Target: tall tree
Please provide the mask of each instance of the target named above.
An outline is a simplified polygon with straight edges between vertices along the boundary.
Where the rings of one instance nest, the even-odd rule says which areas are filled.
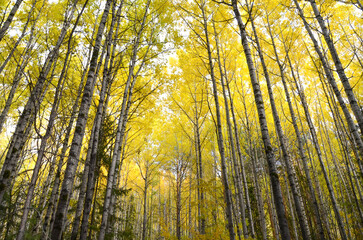
[[[261,133],[264,144],[271,182],[276,209],[278,217],[281,234],[282,239],[291,239],[290,234],[287,222],[285,208],[283,200],[280,182],[278,173],[276,167],[276,163],[275,156],[270,140],[265,114],[265,109],[259,83],[258,84],[256,73],[247,37],[246,27],[242,20],[240,12],[237,4],[237,0],[232,0],[231,4],[240,32],[241,39],[248,66],[250,76],[251,84],[253,88],[254,96],[259,118],[260,124]]]
[[[40,104],[42,101],[42,94],[44,97],[43,85],[52,80],[47,77],[53,65],[57,60],[59,50],[67,33],[67,31],[71,23],[72,18],[76,8],[77,0],[69,6],[70,8],[65,14],[65,18],[56,44],[49,53],[43,65],[36,83],[19,119],[16,127],[8,150],[5,158],[0,177],[0,205],[3,206],[3,200],[5,192],[9,191],[10,182],[15,179],[15,173],[18,161],[24,147],[25,143],[28,138],[29,134],[36,117],[36,113],[39,109]]]
[[[84,134],[90,106],[96,79],[95,74],[102,37],[106,23],[111,4],[111,0],[107,0],[103,14],[101,18],[96,37],[87,77],[80,106],[80,111],[78,115],[75,131],[72,142],[62,185],[53,227],[51,237],[53,239],[61,239],[69,204],[70,196],[73,186],[75,173],[77,168]]]
[[[321,32],[328,47],[330,53],[334,62],[338,75],[341,80],[343,86],[353,112],[357,120],[362,134],[363,132],[363,112],[359,106],[356,98],[344,69],[341,61],[339,57],[333,41],[332,36],[327,27],[316,3],[315,0],[309,0],[315,16],[318,22],[321,29]],[[304,15],[299,15],[302,17]]]
[[[220,156],[222,177],[222,181],[224,188],[224,194],[226,209],[226,215],[230,240],[234,240],[235,236],[232,215],[233,214],[232,207],[232,201],[231,192],[228,181],[227,168],[226,164],[224,143],[222,129],[221,117],[216,79],[214,71],[214,66],[211,47],[207,23],[206,8],[206,2],[202,1],[201,3],[197,3],[202,13],[203,21],[203,28],[205,37],[204,41],[207,49],[208,57],[208,63],[209,71],[212,82],[212,88],[214,100],[217,121],[216,126],[218,146]]]

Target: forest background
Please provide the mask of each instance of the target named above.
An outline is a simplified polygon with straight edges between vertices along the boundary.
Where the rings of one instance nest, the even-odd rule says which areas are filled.
[[[224,1],[190,0],[0,0],[0,211],[0,239],[143,239],[297,239],[363,239],[363,201],[362,192],[363,162],[363,4],[361,0],[228,0]]]

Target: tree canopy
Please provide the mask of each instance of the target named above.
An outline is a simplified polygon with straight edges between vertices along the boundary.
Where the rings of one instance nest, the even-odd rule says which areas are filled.
[[[363,239],[363,4],[362,0],[306,0],[170,0],[0,0],[0,94],[0,169],[0,239],[100,239],[156,239],[230,239],[304,239]]]

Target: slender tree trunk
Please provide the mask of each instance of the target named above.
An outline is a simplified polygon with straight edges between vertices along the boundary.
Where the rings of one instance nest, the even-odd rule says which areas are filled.
[[[79,227],[85,203],[86,193],[88,180],[90,165],[90,161],[92,149],[92,145],[95,133],[95,125],[96,127],[95,123],[92,128],[91,134],[87,151],[86,158],[84,165],[85,165],[84,168],[80,186],[79,193],[76,210],[73,222],[72,227],[71,239],[73,240],[77,239],[78,234],[79,230]]]
[[[31,46],[31,40],[29,40],[26,49],[24,56],[23,54],[23,59],[20,65],[18,65],[8,96],[4,107],[1,113],[0,118],[0,133],[2,132],[4,124],[5,124],[7,116],[14,98],[17,89],[21,80],[24,70],[30,59],[30,57],[26,57],[26,56],[32,50],[30,44]],[[32,37],[34,35],[31,35],[31,39]]]
[[[302,87],[299,86],[297,82],[295,82],[297,90],[301,100],[303,106],[306,119],[307,123],[308,123],[312,139],[318,158],[323,174],[329,193],[335,215],[336,220],[337,220],[342,239],[347,240],[347,236],[344,229],[344,225],[341,216],[339,212],[339,207],[337,203],[333,188],[330,182],[325,166],[323,161],[321,152],[316,133],[315,128],[312,122],[308,107],[306,102],[304,93]],[[299,74],[298,77],[299,79]]]
[[[253,171],[255,186],[255,190],[257,198],[258,211],[262,237],[263,240],[267,240],[267,231],[265,219],[264,206],[261,191],[257,173],[258,164],[258,159],[257,152],[255,147],[254,146],[252,151],[252,142],[250,139],[249,144],[249,152],[251,156],[252,165],[253,167]]]
[[[288,187],[289,185],[285,173],[284,176],[284,180],[286,189],[287,201],[289,205],[289,208],[291,212],[291,218],[292,226],[294,234],[295,239],[299,239],[298,236],[298,232],[296,224],[295,214],[294,209],[294,205],[292,201],[291,202],[291,197],[289,187]]]
[[[322,137],[323,133],[326,137],[327,144],[329,148],[330,156],[332,160],[338,176],[339,190],[343,202],[344,200],[344,193],[342,188],[342,184],[346,193],[346,197],[349,204],[349,205],[353,205],[352,204],[351,198],[349,193],[352,192],[348,188],[345,180],[345,176],[342,174],[340,165],[338,164],[336,155],[334,151],[333,150],[332,144],[329,136],[324,115],[320,115],[323,117],[320,121],[320,117],[318,114],[318,121],[320,129],[322,129],[320,133]],[[343,211],[345,215],[346,220],[346,224],[348,224],[345,203],[343,206]],[[351,239],[350,227],[349,229],[348,227],[347,232],[348,238]],[[325,145],[323,143],[324,152],[327,159],[328,159],[328,156],[325,149]],[[323,113],[320,100],[319,99],[319,103],[321,114],[323,114]]]
[[[28,218],[28,214],[30,209],[31,200],[32,200],[36,182],[38,178],[39,173],[45,152],[45,148],[48,140],[52,133],[53,129],[54,123],[62,96],[63,89],[69,64],[68,60],[70,56],[72,48],[71,43],[73,34],[78,24],[79,20],[83,13],[88,1],[86,1],[80,13],[77,17],[76,21],[72,30],[69,37],[67,50],[62,71],[58,81],[58,85],[57,85],[54,99],[46,132],[41,141],[40,149],[38,151],[38,155],[32,177],[25,204],[24,205],[24,209],[19,231],[17,238],[17,240],[20,240],[24,238],[26,223]]]
[[[285,137],[282,128],[279,116],[277,110],[272,90],[272,86],[267,68],[259,42],[256,29],[252,18],[252,22],[251,22],[255,37],[255,39],[260,57],[267,85],[270,101],[271,106],[276,130],[279,140],[283,158],[286,166],[287,173],[292,195],[294,200],[294,206],[295,206],[298,219],[303,239],[306,240],[311,239],[310,232],[308,225],[305,211],[301,197],[299,186],[296,182],[296,175],[292,165],[290,157],[285,141]],[[268,31],[272,42],[272,44],[277,63],[279,67],[280,73],[280,77],[284,79],[284,72],[283,67],[279,59],[274,40],[271,30],[269,19],[267,14]],[[293,210],[291,210],[293,215]]]
[[[342,109],[351,132],[358,147],[360,154],[360,159],[357,159],[360,169],[362,175],[363,173],[363,166],[362,162],[363,156],[363,141],[360,134],[359,134],[354,122],[346,105],[339,89],[337,85],[331,70],[320,48],[318,43],[313,34],[310,27],[305,18],[303,11],[300,6],[297,0],[293,0],[298,10],[299,15],[303,22],[306,30],[313,43],[315,51],[316,51],[323,66],[324,71],[326,75],[327,79],[333,90],[336,96],[340,106]],[[349,87],[349,82],[345,82],[345,86],[344,87],[346,91],[348,97],[351,104],[352,110],[356,108],[357,102],[353,99],[355,99],[353,92],[350,92]],[[357,118],[356,111],[355,109],[355,114],[358,121],[359,121],[359,113]],[[362,133],[363,131],[361,125],[359,125]],[[339,71],[342,73],[342,70]]]
[[[314,181],[316,192],[317,200],[317,204],[321,213],[321,220],[325,230],[326,228],[326,235],[327,239],[331,240],[332,239],[331,234],[331,228],[328,219],[327,220],[328,216],[325,206],[324,207],[323,202],[320,183],[316,175],[316,172],[315,167],[312,161],[312,155],[310,147],[306,147],[307,157],[309,161],[311,166],[312,180]],[[297,111],[298,118],[301,130],[302,129],[304,129],[302,121],[302,118],[299,111]],[[304,134],[304,130],[302,130],[301,134],[303,141],[303,142],[307,142],[308,140],[305,133]],[[295,96],[294,100],[296,109],[298,108],[297,104],[297,100]],[[294,71],[290,64],[292,74]],[[294,80],[297,78],[293,78]]]
[[[27,140],[34,121],[43,97],[39,96],[44,96],[45,90],[43,92],[44,84],[51,81],[47,78],[49,73],[54,62],[57,60],[58,52],[65,37],[75,10],[77,1],[76,1],[70,6],[69,17],[65,19],[59,36],[56,44],[47,57],[41,71],[37,81],[19,119],[12,138],[3,166],[0,177],[0,206],[3,206],[3,199],[5,192],[9,191],[10,182],[15,179],[15,173],[19,158]]]
[[[100,178],[97,178],[95,181],[95,190],[94,195],[91,202],[91,206],[92,210],[90,218],[91,218],[90,225],[91,226],[88,233],[88,236],[86,231],[85,238],[81,232],[81,237],[85,239],[87,238],[88,240],[95,239],[96,236],[93,234],[93,230],[92,226],[95,226],[95,216],[97,209],[97,204],[98,206],[97,199],[99,188],[99,184]]]
[[[189,192],[188,201],[188,237],[191,239],[193,235],[192,230],[192,207],[191,203],[192,197],[192,179],[193,178],[189,177],[189,189],[188,194]],[[159,192],[160,190],[160,184],[159,186]],[[159,230],[160,228],[160,223],[159,225]]]
[[[111,0],[107,0],[105,8],[100,23],[96,37],[95,43],[88,73],[86,84],[83,91],[83,95],[74,135],[68,159],[63,182],[62,184],[60,196],[56,213],[56,219],[52,231],[51,240],[57,240],[61,239],[65,221],[67,215],[71,192],[73,187],[75,172],[77,168],[85,129],[94,88],[94,83],[96,80],[95,74],[96,70],[99,51],[101,44],[102,37],[106,23],[111,3]]]
[[[353,168],[351,173],[349,161],[350,162],[352,161],[348,152],[349,146],[347,138],[351,140],[351,138],[345,127],[339,114],[339,112],[333,98],[331,91],[329,91],[329,85],[328,88],[328,92],[324,86],[324,82],[322,81],[323,85],[323,89],[327,99],[329,107],[334,117],[333,117],[335,128],[336,128],[335,135],[337,135],[340,144],[339,145],[340,150],[343,154],[345,161],[344,161],[347,171],[348,179],[351,185],[352,194],[356,204],[359,215],[358,222],[363,223],[363,216],[359,201],[356,194],[355,189],[352,178],[352,174],[355,180],[357,177]],[[331,154],[334,155],[333,151],[333,147],[331,143],[330,139],[328,135],[328,130],[323,114],[322,116],[324,123],[324,128],[328,143]],[[360,199],[363,199],[359,183],[357,181],[357,188],[359,195]],[[343,182],[345,178],[339,169],[337,167],[340,178],[341,178]],[[321,104],[319,99],[319,104],[321,112],[323,111]],[[348,198],[350,193],[347,193]],[[344,137],[345,134],[348,137]],[[332,160],[335,160],[334,156]]]
[[[253,88],[255,100],[259,118],[260,124],[261,133],[265,148],[266,155],[269,171],[276,210],[278,217],[281,234],[282,239],[287,240],[291,239],[287,221],[280,183],[279,179],[279,175],[276,167],[275,156],[270,140],[265,114],[264,104],[259,84],[257,80],[256,71],[253,62],[250,48],[248,44],[247,33],[240,14],[237,4],[237,0],[232,0],[233,11],[239,27],[241,38],[242,43],[248,66],[251,82]]]
[[[255,191],[257,199],[258,213],[262,235],[262,240],[267,240],[267,231],[265,219],[264,206],[260,185],[258,179],[257,169],[259,168],[258,155],[253,143],[251,131],[251,125],[248,114],[246,103],[245,94],[241,93],[243,108],[245,116],[245,123],[247,135],[248,143],[248,153],[250,157],[252,164],[254,184],[255,186]],[[247,183],[244,172],[244,167],[243,158],[240,147],[238,133],[237,123],[234,111],[233,100],[228,82],[227,83],[227,87],[230,99],[231,109],[233,119],[234,123],[236,142],[238,151],[240,158],[242,171],[242,175],[245,187],[247,203],[250,204],[248,192],[248,188]],[[253,221],[252,216],[252,212],[251,207],[249,204],[250,213],[250,221]],[[252,228],[252,233],[255,230]]]
[[[268,184],[266,179],[266,177],[264,181],[265,183],[265,192],[267,200],[269,213],[270,218],[270,222],[272,226],[272,229],[273,235],[276,240],[280,240],[280,233],[278,223],[279,225],[278,220],[276,214],[276,210],[273,206],[274,204],[273,197],[272,195],[272,199],[270,195],[271,184]],[[261,164],[260,166],[262,166]]]
[[[232,201],[231,193],[228,181],[226,161],[225,158],[225,152],[223,140],[222,128],[219,102],[218,97],[216,80],[214,72],[214,67],[211,49],[210,46],[209,35],[207,27],[207,23],[205,11],[205,7],[204,4],[201,8],[203,16],[203,19],[205,38],[208,55],[209,73],[210,73],[213,87],[213,93],[216,111],[217,125],[217,137],[218,145],[221,161],[221,167],[222,181],[224,188],[224,194],[226,209],[227,227],[229,232],[229,236],[230,240],[234,240],[235,236],[233,224],[233,220]]]
[[[113,15],[114,21],[116,23],[116,27],[114,37],[112,43],[112,48],[109,66],[106,77],[111,81],[108,85],[107,96],[104,109],[102,110],[104,111],[103,115],[106,116],[106,113],[110,94],[111,88],[112,83],[116,76],[119,69],[119,64],[114,64],[115,55],[116,53],[117,39],[120,38],[119,33],[120,25],[121,11],[123,6],[123,2],[122,0],[119,6],[115,15]],[[120,177],[119,177],[125,155],[125,151],[127,140],[127,133],[123,139],[123,143],[119,149],[117,159],[121,159],[116,164],[116,171],[114,183],[112,189],[118,189],[119,187]],[[113,223],[115,213],[113,213],[115,203],[117,200],[117,196],[113,194],[111,197],[110,207],[110,211],[112,214],[108,221],[106,225],[106,235],[112,233],[114,224]],[[113,8],[113,13],[115,10]],[[113,36],[110,36],[110,40],[111,38]]]
[[[94,135],[91,142],[89,144],[90,152],[89,161],[89,169],[87,172],[87,179],[84,186],[85,191],[83,195],[84,207],[80,206],[79,211],[79,215],[76,215],[77,218],[74,223],[72,234],[72,240],[77,238],[80,222],[81,212],[83,208],[83,215],[81,229],[80,239],[84,239],[87,237],[88,227],[89,214],[90,214],[96,179],[97,172],[98,170],[97,166],[100,160],[98,155],[99,151],[99,144],[102,137],[101,129],[103,124],[106,113],[107,104],[109,95],[107,94],[112,84],[112,80],[110,75],[110,71],[112,68],[112,58],[111,45],[115,20],[116,20],[115,9],[114,11],[115,6],[113,5],[112,21],[108,33],[104,47],[104,51],[106,51],[106,54],[103,72],[103,79],[100,94],[96,115],[93,126],[94,128]],[[121,3],[119,10],[122,6]],[[100,65],[103,63],[100,61]]]
[[[119,164],[117,164],[116,169],[116,174],[113,188],[115,189],[119,189],[121,178],[120,174],[123,164],[124,159],[125,159],[126,152],[127,136],[127,132],[124,138],[122,147],[121,147],[119,155],[121,155],[121,159]],[[110,208],[111,216],[107,224],[106,236],[113,233],[114,231],[115,217],[116,213],[114,211],[115,205],[118,199],[117,198],[118,196],[114,194],[113,194],[111,199]],[[127,183],[127,178],[125,184],[126,185]]]
[[[99,173],[94,169],[98,169],[100,163],[99,159],[95,160],[94,157],[91,163],[91,157],[93,149],[94,143],[94,136],[91,136],[89,143],[89,155],[87,155],[86,164],[85,168],[85,172],[87,172],[85,186],[82,185],[82,189],[84,186],[86,189],[84,195],[80,196],[85,199],[81,200],[83,199],[78,200],[82,202],[78,205],[80,211],[83,211],[83,213],[77,213],[82,215],[82,223],[80,231],[80,239],[86,239],[88,230],[88,222],[91,211],[93,198],[96,182],[98,181],[97,177]],[[107,43],[104,44],[100,59],[97,68],[95,76],[96,77],[98,76],[103,60],[106,51],[106,47]],[[94,128],[98,128],[97,132],[101,131],[100,127],[99,127],[102,122],[100,123],[99,113],[95,112],[97,117],[94,120],[92,135],[95,131]],[[75,232],[74,233],[73,237],[77,237],[75,235],[78,231],[77,226],[73,226]],[[75,221],[73,225],[77,224]],[[105,84],[104,80],[102,84]],[[83,207],[79,205],[83,204]],[[74,220],[78,221],[78,218]],[[104,113],[101,114],[104,116]],[[99,102],[99,104],[103,104]],[[96,147],[98,148],[98,144]],[[100,133],[97,134],[101,135]]]
[[[104,201],[102,219],[99,236],[98,240],[103,240],[105,236],[106,232],[107,225],[109,213],[109,208],[111,200],[112,194],[113,183],[115,178],[115,172],[116,166],[120,156],[119,154],[119,149],[123,141],[124,133],[128,116],[128,112],[132,101],[132,95],[135,82],[138,74],[141,69],[142,64],[137,72],[138,73],[134,73],[136,62],[137,54],[139,47],[143,30],[146,23],[146,18],[149,10],[150,0],[148,0],[146,4],[145,10],[140,28],[137,34],[133,48],[132,56],[130,61],[128,78],[127,78],[120,115],[117,128],[115,143],[112,160],[108,174],[105,199]]]
[[[0,41],[2,40],[6,33],[6,32],[10,26],[11,23],[16,13],[20,6],[23,1],[24,0],[17,0],[11,10],[6,20],[2,25],[0,29]]]
[[[246,200],[246,204],[248,215],[251,234],[252,239],[253,238],[255,237],[254,220],[253,222],[252,212],[249,194],[246,176],[244,162],[244,158],[242,154],[240,141],[239,138],[238,128],[237,121],[235,116],[233,100],[228,81],[226,81],[226,84],[229,98],[230,102],[230,108],[232,116],[234,131],[234,133],[236,141],[236,146],[239,159],[241,167],[241,176],[244,188]]]
[[[228,175],[231,175],[233,182],[232,186],[235,194],[231,193],[232,197],[232,206],[233,214],[234,226],[236,226],[236,230],[238,239],[241,240],[241,238],[243,234],[240,228],[241,219],[239,218],[241,217],[239,213],[240,213],[241,210],[237,207],[235,206],[240,206],[240,204],[238,194],[239,190],[237,188],[237,179],[235,174],[233,174],[232,167],[233,169],[232,161],[228,161],[227,164],[229,168],[228,171]],[[228,148],[229,152],[229,156],[233,155],[232,154],[231,152],[231,148]],[[234,200],[233,198],[234,196]]]
[[[148,167],[146,170],[144,182],[143,197],[143,213],[142,230],[142,240],[148,239],[147,238],[146,234],[147,228],[147,193],[149,184],[148,180],[149,181],[148,177],[149,173],[148,172]]]
[[[235,180],[237,190],[237,194],[241,217],[244,238],[248,238],[248,233],[245,214],[245,206],[243,194],[243,188],[241,184],[242,183],[239,170],[235,148],[231,124],[230,119],[229,105],[224,82],[225,76],[223,72],[220,56],[219,47],[219,41],[214,22],[213,21],[213,26],[214,30],[216,43],[217,55],[218,64],[220,72],[220,79],[222,87],[222,91],[224,99],[224,104],[226,115],[226,120],[228,133],[228,137],[231,151],[232,155],[233,169],[234,167],[236,182]]]
[[[347,186],[341,174],[340,167],[337,163],[335,154],[332,150],[331,147],[331,143],[329,139],[329,137],[326,142],[328,144],[324,144],[324,134],[326,134],[326,131],[324,130],[324,126],[322,126],[321,120],[325,122],[325,119],[321,119],[319,115],[318,116],[318,129],[319,133],[322,143],[322,147],[323,153],[326,159],[332,159],[333,165],[337,176],[336,180],[338,181],[333,181],[333,177],[332,174],[334,174],[331,168],[328,168],[329,177],[331,182],[334,188],[334,182],[336,186],[337,185],[339,195],[338,196],[337,201],[347,203],[351,206],[352,204],[351,200],[349,195],[344,194],[344,192],[347,192]],[[343,204],[342,209],[345,219],[347,219],[347,215],[346,211],[345,204]],[[347,235],[348,239],[351,239],[351,236],[350,229],[347,229]],[[328,156],[328,153],[326,145],[328,145],[329,149],[330,156]],[[318,112],[317,105],[314,111]],[[344,196],[344,195],[346,195],[346,200]]]
[[[203,121],[201,123],[199,122],[200,112],[198,112],[197,95],[195,91],[194,98],[195,117],[194,122],[195,142],[195,146],[197,165],[197,180],[198,202],[198,220],[199,230],[200,234],[205,234],[206,221],[205,216],[205,197],[203,183],[203,174],[202,151],[201,140],[200,136],[201,128]],[[203,103],[201,99],[201,108]]]
[[[68,146],[69,140],[73,126],[74,121],[76,117],[78,110],[78,105],[81,95],[83,87],[84,80],[86,76],[86,70],[84,70],[81,79],[79,87],[78,86],[77,96],[73,105],[71,113],[70,118],[66,131],[65,137],[64,137],[62,149],[58,163],[57,170],[55,174],[55,179],[53,185],[52,192],[49,201],[44,221],[42,238],[48,239],[49,231],[52,227],[54,220],[54,213],[51,212],[55,212],[55,204],[58,198],[59,191],[60,179],[61,171]],[[89,50],[87,61],[87,66],[90,60],[91,48],[91,44]]]
[[[203,183],[203,172],[202,155],[202,151],[200,139],[200,127],[198,118],[197,113],[197,106],[195,109],[196,113],[195,122],[195,135],[196,143],[197,167],[197,174],[198,196],[198,212],[199,226],[199,230],[200,234],[205,234],[206,221],[205,216],[205,197]]]
[[[45,154],[45,149],[47,145],[47,142],[52,133],[55,119],[56,119],[56,115],[58,110],[59,104],[62,94],[64,83],[65,74],[67,66],[67,62],[65,62],[64,67],[62,72],[64,76],[59,79],[54,98],[48,124],[45,135],[42,138],[40,147],[38,151],[38,154],[35,166],[33,172],[24,207],[23,214],[21,220],[19,231],[17,236],[17,240],[21,240],[24,238],[25,230],[31,203],[33,196],[39,172],[41,168],[43,162],[43,158]]]
[[[348,98],[351,108],[358,122],[358,124],[361,130],[361,134],[363,134],[363,113],[359,106],[354,93],[347,77],[344,70],[343,66],[339,57],[330,33],[322,17],[315,0],[309,0],[313,10],[314,14],[317,19],[321,29],[321,32],[324,37],[326,43],[335,65],[339,78],[340,78],[346,94]],[[302,15],[299,16],[303,17]],[[363,152],[362,155],[363,157]]]
[[[296,137],[298,144],[298,148],[300,157],[303,164],[304,171],[312,200],[314,212],[318,226],[319,236],[320,239],[323,240],[325,239],[324,232],[324,226],[323,228],[320,212],[313,185],[309,168],[307,163],[307,159],[304,148],[304,144],[298,127],[294,110],[291,101],[291,99],[286,82],[283,69],[280,67],[281,80],[283,84],[284,89],[289,108],[290,113]],[[291,71],[292,76],[295,80],[295,75],[289,55],[284,42],[284,44],[286,53],[286,57],[288,61]]]
[[[67,123],[62,121],[61,126],[62,131],[57,132],[56,132],[52,135],[58,135],[55,139],[55,144],[50,151],[53,155],[50,161],[50,165],[48,171],[47,177],[43,185],[42,186],[42,191],[38,200],[36,204],[35,203],[36,208],[33,212],[31,219],[43,219],[47,205],[48,201],[48,194],[52,189],[52,182],[54,178],[55,174],[56,164],[57,166],[58,153],[62,142],[61,138],[63,137],[63,134],[58,134],[61,132],[63,133],[64,127]],[[43,221],[38,221],[38,222],[31,224],[30,225],[32,234],[37,235],[39,234],[39,230],[41,230],[41,227],[43,223]]]
[[[0,67],[0,75],[5,68],[7,64],[10,60],[14,54],[17,48],[26,34],[26,31],[28,26],[31,19],[31,17],[34,11],[35,5],[36,7],[37,0],[34,0],[34,1],[28,14],[27,20],[19,37],[13,46],[11,50],[6,58]],[[33,21],[30,32],[30,36],[26,47],[24,52],[27,52],[34,34],[34,30],[46,1],[43,1],[43,3],[36,17]],[[1,117],[0,120],[0,133],[2,128],[1,129],[2,124],[1,123]]]
[[[176,186],[176,231],[177,239],[180,240],[182,235],[181,232],[181,181],[183,181],[179,178],[181,178],[180,174],[181,176],[180,170],[178,165],[177,169],[178,169],[177,173]]]

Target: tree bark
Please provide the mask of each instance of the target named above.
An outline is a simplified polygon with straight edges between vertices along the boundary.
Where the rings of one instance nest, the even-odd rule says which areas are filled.
[[[298,149],[301,160],[303,164],[304,171],[309,189],[312,200],[314,212],[316,219],[318,227],[319,235],[320,239],[325,240],[324,231],[324,227],[323,227],[320,213],[315,191],[313,185],[309,168],[307,163],[307,159],[304,148],[304,144],[297,124],[296,117],[292,104],[291,99],[286,82],[283,69],[280,67],[281,80],[283,84],[284,90],[288,104],[291,117],[296,137],[298,144]],[[296,78],[290,58],[284,42],[284,46],[287,60],[291,69],[292,78]]]
[[[318,141],[314,125],[313,125],[309,111],[306,101],[306,100],[302,87],[300,87],[296,80],[295,84],[303,106],[306,119],[307,122],[309,127],[312,139],[318,158],[323,174],[329,193],[335,215],[336,220],[337,220],[342,239],[345,240],[348,238],[344,229],[344,225],[340,214],[339,211],[339,207],[337,203],[333,188],[330,182],[325,166],[323,162],[321,151]],[[298,74],[298,78],[299,80],[299,76]]]
[[[111,0],[108,0],[105,7],[99,26],[95,41],[95,43],[88,73],[86,84],[83,91],[83,96],[81,101],[80,110],[78,117],[74,135],[68,159],[63,182],[62,185],[54,223],[51,236],[51,240],[61,240],[64,225],[68,210],[68,206],[70,199],[70,195],[73,187],[75,172],[77,168],[85,129],[94,88],[94,83],[96,80],[95,74],[96,70],[98,57],[101,44],[102,37],[106,23],[111,3]]]
[[[23,1],[24,0],[17,0],[11,10],[6,20],[3,24],[0,29],[0,41],[2,40],[6,33],[6,32],[10,26],[11,23],[16,13],[20,6]]]
[[[360,134],[359,134],[354,122],[346,105],[339,89],[335,80],[332,72],[320,48],[318,43],[313,34],[310,27],[305,18],[303,11],[300,6],[297,0],[293,0],[298,10],[299,15],[303,22],[306,30],[313,43],[315,51],[318,55],[321,62],[328,81],[332,88],[336,96],[340,106],[341,107],[351,132],[358,147],[360,154],[360,159],[357,159],[360,169],[362,175],[363,173],[363,166],[362,162],[363,156],[363,141]],[[352,100],[351,104],[352,110],[356,108],[354,107],[357,103],[353,101],[354,94],[351,92],[350,98],[348,93],[350,93],[349,86],[349,82],[346,82],[344,87],[350,102]],[[360,127],[362,132],[363,132],[362,127]],[[359,121],[359,118],[356,119]],[[344,74],[344,69],[343,72]]]
[[[287,240],[291,239],[287,221],[280,183],[279,179],[279,175],[276,167],[275,156],[270,140],[265,114],[264,104],[260,87],[259,83],[258,83],[250,48],[248,44],[247,33],[240,14],[237,4],[237,0],[232,0],[232,6],[235,17],[239,27],[241,39],[248,66],[250,77],[251,82],[253,89],[255,100],[259,118],[260,124],[261,133],[264,144],[269,171],[272,188],[276,210],[278,217],[281,235],[282,239]]]
[[[141,69],[142,64],[137,72],[138,73],[134,73],[139,46],[146,22],[146,18],[149,10],[150,0],[148,0],[145,7],[145,11],[143,17],[140,28],[137,34],[133,48],[132,55],[129,67],[129,72],[125,87],[122,105],[116,135],[115,143],[112,160],[108,174],[107,184],[106,189],[106,193],[104,201],[102,219],[98,240],[104,240],[105,236],[109,213],[109,208],[111,200],[113,184],[115,176],[116,165],[119,160],[120,155],[118,154],[124,135],[128,114],[129,107],[132,101],[132,95],[135,82],[138,74]]]
[[[204,4],[201,8],[203,16],[203,24],[206,44],[208,55],[208,60],[209,74],[210,72],[213,88],[213,94],[215,105],[216,110],[217,126],[217,137],[219,152],[220,153],[222,181],[224,188],[224,198],[226,207],[225,211],[227,220],[227,226],[230,240],[234,240],[235,236],[233,222],[232,199],[231,193],[228,181],[227,169],[225,157],[225,151],[224,147],[220,111],[217,88],[216,79],[214,72],[214,67],[212,54],[210,46],[209,36],[207,26],[207,21],[205,11],[205,7]]]
[[[77,17],[76,21],[72,30],[69,37],[67,51],[64,61],[63,69],[62,70],[58,82],[52,107],[46,132],[41,141],[41,144],[39,149],[35,167],[34,168],[25,204],[24,205],[24,209],[19,231],[17,238],[17,240],[20,240],[24,238],[26,223],[28,218],[28,214],[30,209],[31,200],[32,200],[36,182],[38,178],[39,173],[45,152],[45,148],[48,140],[52,133],[54,124],[62,95],[64,85],[67,72],[69,65],[68,59],[70,58],[72,47],[71,45],[72,37],[77,26],[80,18],[81,17],[86,6],[88,1],[86,1],[80,13]]]
[[[214,22],[213,21],[213,26],[214,30],[216,45],[217,55],[217,59],[220,72],[220,78],[224,100],[224,104],[226,116],[227,129],[230,148],[231,149],[233,166],[236,180],[235,182],[236,186],[238,200],[238,204],[240,209],[242,225],[244,238],[248,238],[248,233],[246,221],[245,210],[245,206],[243,192],[243,188],[241,184],[242,183],[240,175],[239,168],[237,162],[236,152],[234,142],[231,123],[230,120],[230,113],[228,100],[226,92],[224,79],[225,79],[225,75],[223,72],[220,56],[219,47],[219,41]]]
[[[315,0],[309,0],[313,10],[314,14],[317,19],[321,29],[321,32],[324,38],[335,65],[339,78],[340,78],[346,94],[348,98],[351,108],[358,122],[358,124],[361,130],[361,134],[363,134],[363,113],[359,106],[354,93],[348,79],[346,75],[342,64],[329,31],[325,24],[325,23],[317,6]],[[363,152],[362,155],[363,157]]]
[[[59,106],[59,102],[61,98],[64,84],[64,74],[59,80],[57,85],[54,99],[52,107],[46,132],[42,138],[40,148],[38,149],[38,153],[36,162],[31,179],[26,199],[24,206],[23,214],[21,220],[19,231],[17,236],[17,240],[21,240],[24,238],[25,230],[31,203],[33,196],[39,172],[41,168],[43,162],[43,158],[45,154],[45,149],[47,145],[47,142],[52,133],[55,119],[56,119],[57,111]],[[64,67],[62,73],[66,71],[67,62],[65,62]]]
[[[299,186],[296,182],[296,175],[292,165],[290,157],[285,141],[285,137],[282,128],[279,116],[277,110],[272,90],[272,86],[267,68],[259,42],[256,30],[252,18],[252,22],[251,22],[255,37],[255,39],[259,53],[267,85],[270,101],[271,106],[276,130],[279,140],[283,158],[286,166],[288,178],[292,194],[301,231],[303,239],[306,240],[311,239],[310,232],[308,225],[305,211],[301,197]],[[268,31],[270,36],[276,59],[280,72],[280,78],[282,79],[285,77],[283,67],[279,59],[274,39],[272,35],[271,28],[268,16],[267,17]],[[293,216],[293,210],[292,213]]]
[[[43,92],[44,85],[47,81],[49,83],[51,79],[47,79],[49,73],[53,64],[57,59],[59,50],[67,32],[67,30],[70,25],[76,6],[77,0],[70,6],[69,17],[65,19],[59,36],[56,44],[53,49],[49,53],[41,70],[38,80],[35,85],[20,117],[17,124],[7,153],[5,159],[0,177],[0,206],[3,206],[3,198],[6,191],[9,191],[10,182],[15,179],[15,173],[19,158],[29,134],[36,116],[35,116],[39,109],[40,104],[44,96],[45,90]]]
[[[80,239],[85,239],[87,236],[89,215],[91,210],[92,200],[94,196],[94,191],[98,169],[97,166],[100,160],[98,155],[99,153],[99,144],[102,137],[102,127],[106,113],[107,106],[108,100],[109,95],[107,94],[112,84],[112,79],[110,74],[112,67],[112,58],[111,45],[116,17],[114,10],[115,6],[113,5],[112,19],[110,27],[105,43],[103,51],[106,51],[106,54],[103,72],[103,79],[101,88],[100,95],[93,126],[94,130],[94,136],[89,144],[90,152],[89,161],[89,168],[87,172],[87,179],[84,186],[84,192],[82,201],[84,201],[83,213],[81,229]],[[78,233],[82,208],[81,209],[81,205],[79,209],[80,210],[79,215],[74,223],[72,234],[72,239],[76,239]],[[120,10],[122,7],[122,2],[119,8]],[[102,62],[99,63],[101,66]]]

